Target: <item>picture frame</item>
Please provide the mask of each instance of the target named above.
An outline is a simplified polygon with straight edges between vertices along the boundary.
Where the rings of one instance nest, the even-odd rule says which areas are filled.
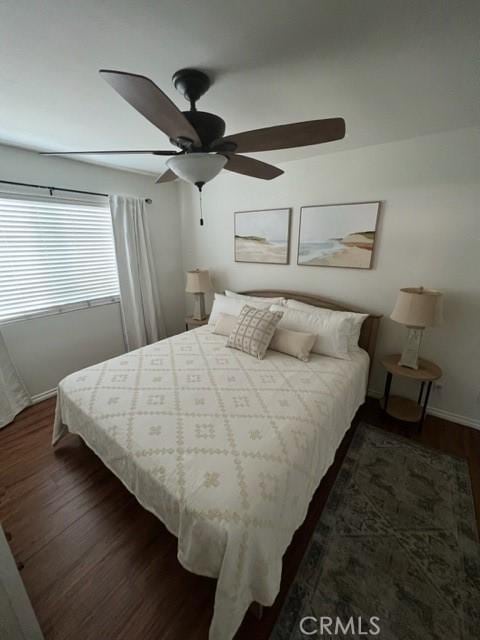
[[[309,266],[366,269],[372,269],[380,207],[381,201],[367,201],[363,202],[340,203],[315,205],[301,207],[299,227],[297,255],[297,265],[302,266]]]
[[[239,263],[276,264],[289,265],[291,220],[291,207],[283,208],[241,211],[234,212],[234,261]]]

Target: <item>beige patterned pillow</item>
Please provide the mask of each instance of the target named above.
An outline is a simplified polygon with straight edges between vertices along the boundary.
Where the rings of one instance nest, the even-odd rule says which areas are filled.
[[[260,359],[263,359],[270,343],[278,323],[282,317],[283,313],[278,311],[273,311],[258,309],[245,304],[241,312],[235,329],[229,337],[226,346],[237,349]]]

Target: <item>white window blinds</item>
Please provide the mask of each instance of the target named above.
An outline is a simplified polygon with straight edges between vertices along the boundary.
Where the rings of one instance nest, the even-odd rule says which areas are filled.
[[[110,210],[106,199],[78,199],[0,193],[0,322],[26,316],[78,308],[119,299],[119,289]]]

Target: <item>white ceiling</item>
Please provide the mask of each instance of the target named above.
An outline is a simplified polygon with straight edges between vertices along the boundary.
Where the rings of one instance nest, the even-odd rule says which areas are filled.
[[[97,69],[104,67],[144,74],[153,79],[183,110],[189,106],[170,84],[173,71],[191,65],[212,73],[215,82],[198,107],[218,114],[227,121],[227,133],[321,117],[344,116],[348,135],[344,141],[297,150],[257,154],[258,158],[279,162],[320,153],[414,137],[438,131],[476,125],[480,122],[478,70],[480,21],[480,1],[471,0],[46,0],[3,0],[0,4],[0,142],[41,150],[66,150],[132,148],[171,148],[167,138],[118,96],[98,75]],[[110,159],[90,157],[88,161],[157,174],[163,170],[164,159],[150,156],[114,156]]]

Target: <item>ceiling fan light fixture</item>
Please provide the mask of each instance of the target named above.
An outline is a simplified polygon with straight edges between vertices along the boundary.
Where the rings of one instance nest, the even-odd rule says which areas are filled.
[[[166,163],[169,169],[175,173],[180,178],[194,185],[203,184],[213,179],[224,167],[229,158],[219,154],[199,153],[191,153],[189,154],[184,154],[172,157]]]

